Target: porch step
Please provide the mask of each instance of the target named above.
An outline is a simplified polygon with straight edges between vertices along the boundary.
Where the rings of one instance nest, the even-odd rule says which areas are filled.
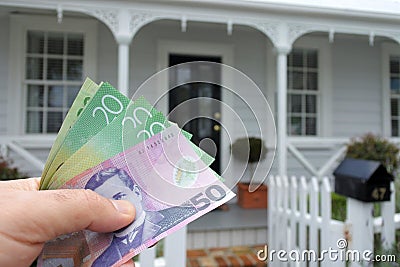
[[[187,249],[205,249],[219,247],[250,246],[261,244],[265,244],[267,241],[267,209],[244,209],[240,207],[235,203],[228,204],[229,210],[227,211],[216,210],[206,214],[188,225],[187,244]]]
[[[187,250],[187,267],[262,267],[267,266],[267,264],[257,259],[257,252],[265,247],[262,245],[255,246],[241,246],[227,247],[223,248],[221,247],[205,249]]]

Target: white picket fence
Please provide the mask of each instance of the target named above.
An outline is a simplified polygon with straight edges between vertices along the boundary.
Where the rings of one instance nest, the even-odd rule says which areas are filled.
[[[299,178],[293,177],[289,178],[277,176],[269,178],[268,184],[269,188],[268,233],[268,244],[269,256],[267,260],[271,266],[346,266],[345,261],[340,258],[342,251],[343,241],[348,248],[357,249],[360,244],[373,250],[373,233],[381,233],[381,238],[388,243],[393,243],[395,230],[400,228],[400,214],[394,214],[394,201],[382,205],[393,207],[391,214],[386,206],[382,213],[383,217],[374,218],[372,213],[368,214],[371,218],[371,225],[367,226],[372,228],[370,236],[364,228],[365,224],[358,221],[360,212],[365,212],[360,210],[357,214],[347,212],[346,223],[331,219],[331,194],[332,190],[330,180],[326,177],[320,180],[313,178],[308,180],[304,177]],[[322,250],[330,250],[338,250],[338,260],[332,260],[327,254],[323,255]],[[281,259],[286,259],[287,261],[278,260],[278,254],[279,250],[285,251],[286,254],[281,254]],[[353,205],[349,202],[357,200],[348,200],[347,206]],[[392,199],[396,196],[392,192]],[[317,260],[313,258],[315,252]],[[373,205],[367,202],[366,206]],[[320,260],[317,258],[325,258]]]

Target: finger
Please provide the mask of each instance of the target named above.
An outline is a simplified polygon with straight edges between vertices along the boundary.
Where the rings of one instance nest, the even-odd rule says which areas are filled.
[[[0,190],[11,190],[30,191],[37,191],[39,188],[40,178],[26,178],[28,179],[24,179],[5,181],[1,181],[0,184]]]
[[[132,260],[130,260],[126,262],[121,265],[120,267],[135,267],[134,261]]]
[[[24,220],[17,221],[18,229],[22,229],[21,234],[24,239],[29,238],[30,243],[43,242],[52,239],[60,235],[86,229],[98,232],[111,232],[119,229],[127,225],[133,221],[135,214],[133,205],[126,201],[109,200],[90,190],[76,189],[67,189],[65,190],[55,190],[39,191],[21,194],[14,200],[24,203],[29,203],[29,209],[24,205],[16,205],[15,207],[22,207],[17,215],[25,217]],[[13,208],[10,212],[18,212],[17,208]]]

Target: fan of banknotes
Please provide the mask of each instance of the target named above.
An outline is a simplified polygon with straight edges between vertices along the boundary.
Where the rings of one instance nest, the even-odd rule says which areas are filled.
[[[39,259],[39,266],[117,266],[138,254],[143,250],[232,198],[234,194],[222,183],[222,178],[209,167],[214,159],[190,141],[191,134],[180,129],[142,97],[131,100],[107,83],[98,85],[89,79],[86,79],[63,123],[46,162],[40,185],[40,190],[53,189],[72,189],[83,188],[92,190],[106,197],[116,199],[125,199],[133,203],[136,209],[136,218],[132,224],[116,232],[110,233],[99,233],[84,231],[68,234],[47,242]]]

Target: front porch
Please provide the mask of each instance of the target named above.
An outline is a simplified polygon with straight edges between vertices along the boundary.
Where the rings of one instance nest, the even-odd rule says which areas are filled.
[[[21,171],[31,176],[39,176],[51,146],[55,139],[55,133],[43,131],[39,133],[30,133],[27,124],[28,112],[37,111],[50,112],[46,108],[52,104],[48,95],[52,84],[67,88],[81,81],[35,79],[25,76],[26,58],[38,56],[33,53],[25,53],[26,33],[30,30],[49,32],[56,31],[81,31],[79,23],[88,24],[88,42],[83,56],[82,79],[88,75],[98,81],[105,79],[130,97],[149,76],[168,66],[167,56],[172,53],[178,53],[221,56],[223,64],[231,65],[247,74],[260,88],[270,105],[277,123],[277,144],[271,142],[273,134],[268,132],[266,136],[270,160],[276,154],[276,159],[270,171],[272,175],[331,177],[332,170],[343,157],[350,138],[369,132],[377,133],[399,143],[400,114],[397,102],[400,98],[400,69],[392,66],[400,63],[398,19],[390,15],[379,17],[364,12],[355,17],[334,9],[327,13],[310,8],[309,13],[294,9],[287,11],[271,6],[252,6],[246,10],[236,6],[213,5],[209,3],[192,6],[167,5],[161,2],[154,4],[127,2],[77,3],[72,1],[55,4],[49,1],[22,1],[18,4],[0,0],[1,21],[0,32],[5,37],[0,46],[0,59],[10,64],[0,69],[0,79],[8,82],[0,87],[2,109],[0,113],[0,151],[2,156],[12,159]],[[200,250],[218,247],[250,246],[267,244],[268,210],[242,210],[232,201],[228,212],[214,211],[193,222],[183,231],[165,239],[165,256],[169,261],[161,266],[184,266],[187,249]],[[28,106],[27,101],[31,85],[43,85],[45,106]],[[155,248],[143,252],[142,266],[151,266],[154,262]],[[251,134],[257,135],[257,122],[245,114],[243,119]],[[229,140],[224,140],[221,150],[225,156],[229,154]],[[242,107],[229,99],[221,99],[242,113]],[[148,91],[148,98],[153,99],[160,92]],[[24,27],[13,27],[14,20],[19,20]],[[256,106],[256,110],[267,111],[266,107]],[[54,21],[48,26],[44,22]],[[230,161],[227,156],[222,162]],[[63,112],[69,108],[63,105]],[[232,138],[240,138],[233,133]]]

